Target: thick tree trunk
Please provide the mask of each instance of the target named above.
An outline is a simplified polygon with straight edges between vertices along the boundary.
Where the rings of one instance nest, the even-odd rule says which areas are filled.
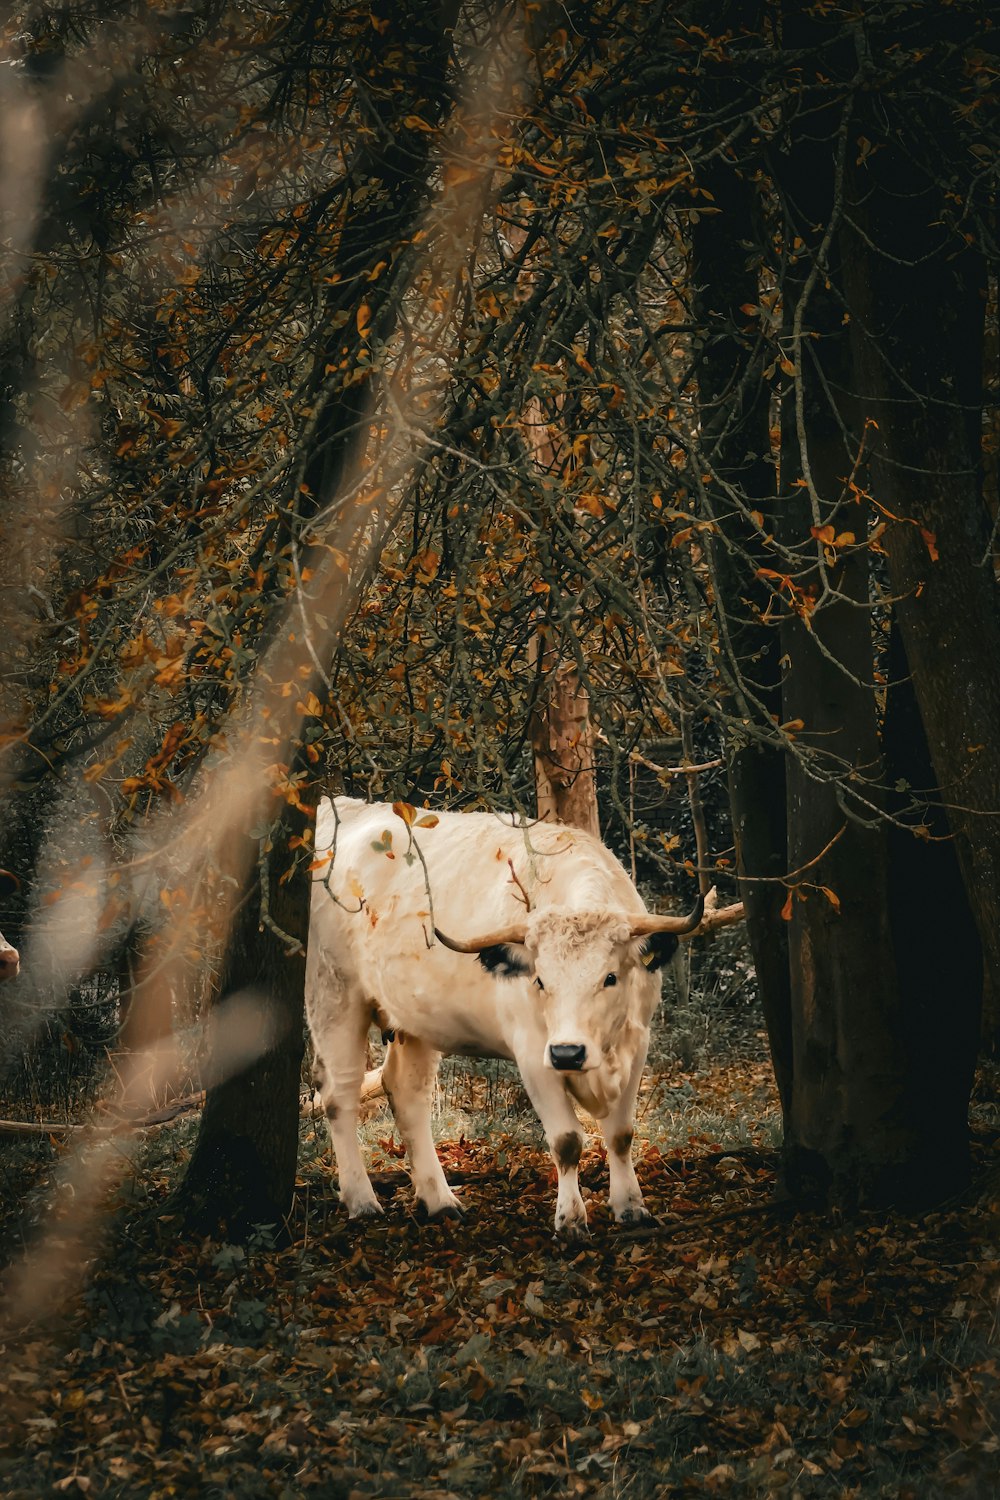
[[[780,917],[785,893],[779,881],[786,871],[785,763],[780,749],[759,731],[760,719],[780,712],[778,633],[761,620],[769,598],[757,571],[772,561],[748,512],[774,510],[775,472],[770,457],[768,389],[763,377],[765,350],[758,323],[744,308],[756,308],[760,292],[757,267],[746,246],[755,243],[756,190],[736,168],[718,160],[701,174],[700,185],[711,193],[717,213],[701,216],[692,231],[694,314],[699,333],[696,350],[702,456],[708,467],[704,498],[718,529],[709,547],[724,673],[728,684],[725,704],[728,720],[725,742],[729,793],[740,887],[782,1109],[787,1110],[791,1095],[792,1058],[787,926]],[[711,103],[725,102],[726,79],[716,81]]]
[[[778,571],[784,574],[781,643],[787,667],[782,687],[782,717],[790,736],[787,764],[788,862],[800,875],[789,897],[793,1064],[792,1092],[785,1139],[785,1179],[796,1196],[818,1194],[846,1205],[892,1198],[899,1192],[899,1174],[914,1149],[905,1108],[905,1062],[888,913],[886,835],[872,807],[881,770],[875,695],[865,511],[846,486],[853,459],[843,430],[844,393],[851,390],[849,351],[829,226],[838,209],[839,106],[826,104],[826,89],[816,100],[804,93],[777,176],[785,210],[783,300],[786,350],[796,365],[794,381],[783,402],[781,497],[778,536],[786,552]],[[784,38],[785,47],[813,44],[820,28],[790,11]]]
[[[851,214],[861,234],[848,236],[845,251],[863,419],[878,422],[867,434],[873,453],[869,482],[881,516],[890,520],[883,536],[899,626],[934,770],[993,989],[1000,980],[1000,632],[989,548],[989,522],[980,491],[980,430],[985,282],[983,261],[949,222],[949,195],[935,168],[947,150],[949,120],[937,117],[930,99],[918,110],[881,96],[856,126],[876,147],[853,171]],[[936,1021],[924,1027],[925,1060],[919,1065],[937,1079],[933,1097],[947,1099],[950,1117],[969,1096],[980,1000],[965,953],[951,976],[940,975]],[[962,1143],[954,1140],[954,1175],[965,1171]],[[933,955],[939,942],[926,930],[922,941]]]
[[[888,687],[883,741],[891,810],[898,821],[889,827],[890,922],[904,1016],[909,1110],[916,1136],[914,1196],[943,1197],[961,1187],[969,1172],[968,1110],[977,1046],[977,1004],[983,981],[982,951],[946,815],[935,785],[931,759],[898,625],[894,619],[887,661]]]
[[[222,1075],[209,1087],[197,1142],[177,1199],[187,1225],[200,1232],[241,1238],[257,1224],[282,1225],[291,1207],[298,1144],[299,1090],[304,1043],[303,996],[311,876],[305,860],[287,851],[288,836],[305,831],[309,819],[302,810],[289,808],[269,859],[267,901],[263,904],[256,841],[247,836],[244,848],[233,850],[233,864],[243,864],[243,895],[232,922],[215,1013],[218,1022],[210,1064]],[[244,1068],[237,1066],[244,1049],[254,1050],[254,1034],[264,1024],[264,1051]],[[250,1011],[231,1003],[238,998],[250,1001]],[[294,950],[274,926],[301,945]],[[265,910],[274,927],[263,921]]]

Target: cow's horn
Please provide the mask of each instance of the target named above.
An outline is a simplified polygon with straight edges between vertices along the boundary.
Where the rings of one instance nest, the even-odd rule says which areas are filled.
[[[630,934],[633,938],[649,936],[658,933],[670,933],[681,935],[693,932],[700,924],[703,918],[705,902],[703,896],[699,895],[691,913],[685,917],[648,914],[638,917],[629,917],[630,927]]]
[[[451,950],[460,953],[478,953],[485,949],[501,945],[516,944],[523,944],[527,928],[523,925],[516,927],[509,927],[469,940],[461,941],[450,938],[435,926],[434,933],[438,941]]]

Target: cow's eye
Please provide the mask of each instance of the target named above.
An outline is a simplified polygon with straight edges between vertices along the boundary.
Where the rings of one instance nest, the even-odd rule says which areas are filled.
[[[604,983],[604,987],[614,987],[617,983],[617,976],[613,973],[608,973],[605,978]]]
[[[540,990],[544,990],[544,985],[540,977],[535,977],[535,983],[536,987]]]

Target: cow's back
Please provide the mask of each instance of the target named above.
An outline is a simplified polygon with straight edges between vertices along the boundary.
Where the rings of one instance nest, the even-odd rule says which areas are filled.
[[[317,873],[319,883],[329,874],[329,886],[347,906],[356,907],[361,897],[377,922],[389,915],[427,928],[428,906],[433,903],[435,922],[457,936],[470,927],[477,931],[514,923],[524,916],[526,894],[534,909],[549,905],[572,906],[580,909],[638,911],[645,909],[629,877],[614,856],[594,836],[576,828],[538,823],[520,827],[510,816],[485,813],[418,813],[418,818],[435,819],[433,826],[412,828],[415,849],[410,849],[408,829],[388,804],[337,798],[335,806],[323,798],[317,817],[316,851],[319,859],[335,848],[331,872],[325,864]]]
[[[412,829],[416,848],[410,847],[407,826],[388,806],[338,798],[335,809],[325,798],[318,811],[311,938],[311,968],[320,963],[320,948],[345,982],[358,988],[392,1026],[411,1030],[442,1050],[480,1050],[507,1055],[506,1037],[517,992],[528,987],[523,979],[499,984],[471,956],[455,954],[433,939],[434,925],[459,939],[518,923],[525,915],[525,894],[534,911],[545,904],[595,909],[643,910],[642,903],[625,871],[599,841],[578,829],[537,824],[525,829],[504,818],[485,813],[418,813],[438,819],[433,826]]]

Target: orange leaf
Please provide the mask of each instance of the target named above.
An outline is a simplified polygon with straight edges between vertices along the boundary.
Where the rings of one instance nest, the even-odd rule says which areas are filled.
[[[787,897],[780,914],[781,918],[786,922],[791,921],[794,889],[789,889]]]

